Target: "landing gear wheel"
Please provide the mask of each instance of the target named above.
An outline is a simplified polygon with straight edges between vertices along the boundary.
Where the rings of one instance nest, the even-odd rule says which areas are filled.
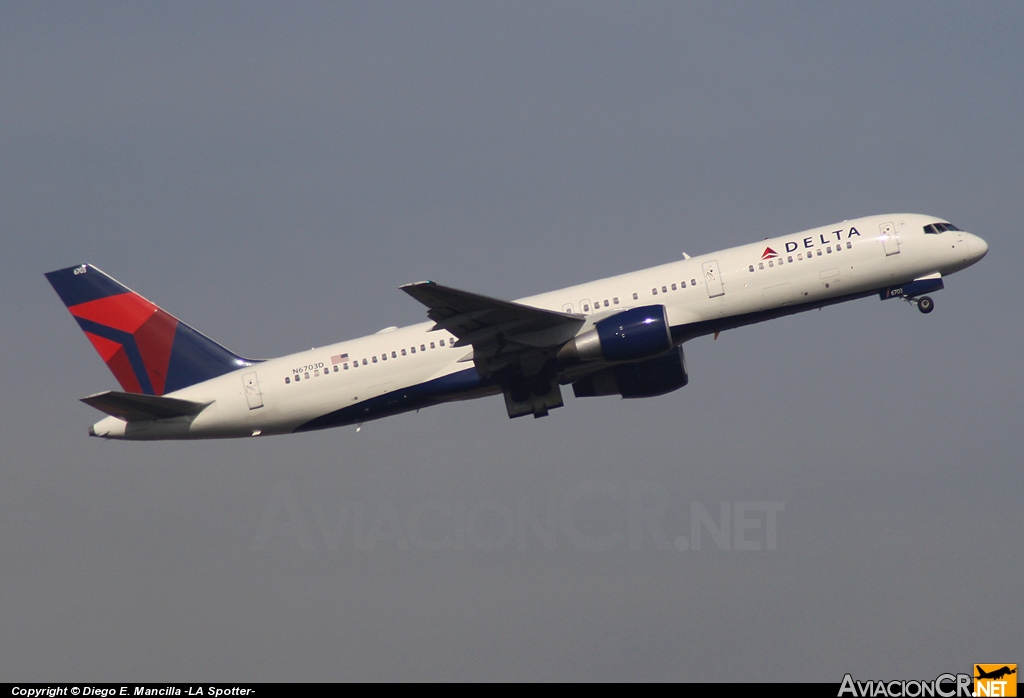
[[[929,296],[921,296],[917,301],[917,306],[919,311],[924,314],[931,313],[934,309],[934,302]]]

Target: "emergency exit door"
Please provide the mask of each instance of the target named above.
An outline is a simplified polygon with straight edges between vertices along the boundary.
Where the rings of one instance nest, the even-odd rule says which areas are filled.
[[[251,372],[243,375],[243,382],[246,399],[250,410],[261,408],[263,405],[262,395],[260,391],[256,372]]]
[[[894,255],[900,253],[900,242],[894,225],[891,221],[879,224],[880,233],[880,237],[882,241],[886,256]]]
[[[722,283],[720,269],[717,260],[711,260],[702,264],[704,279],[709,298],[712,298],[724,295],[724,288]]]

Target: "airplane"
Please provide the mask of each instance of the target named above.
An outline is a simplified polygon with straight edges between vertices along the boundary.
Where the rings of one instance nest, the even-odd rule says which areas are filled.
[[[940,218],[917,214],[893,214],[860,218],[732,248],[603,279],[513,301],[501,300],[428,281],[404,285],[400,289],[426,307],[429,321],[268,360],[248,359],[223,347],[91,265],[83,264],[47,273],[48,280],[124,390],[93,394],[81,400],[108,415],[88,429],[91,436],[122,440],[198,439],[265,436],[353,425],[446,402],[503,394],[508,417],[541,416],[563,405],[562,386],[571,385],[575,397],[613,396],[640,398],[664,395],[687,385],[689,378],[682,345],[691,339],[868,296],[909,301],[922,313],[930,313],[935,305],[929,294],[944,287],[944,278],[977,262],[987,254],[988,243]]]
[[[1008,666],[1004,666],[991,672],[987,672],[982,669],[980,665],[975,665],[978,675],[973,678],[980,679],[990,679],[999,680],[1006,676],[1016,673],[1016,668],[1012,669]]]

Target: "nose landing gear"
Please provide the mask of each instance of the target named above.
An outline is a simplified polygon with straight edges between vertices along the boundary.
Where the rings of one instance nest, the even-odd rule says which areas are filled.
[[[924,314],[930,314],[934,309],[934,302],[930,296],[922,296],[914,299],[908,299],[911,303],[915,304],[920,312]]]

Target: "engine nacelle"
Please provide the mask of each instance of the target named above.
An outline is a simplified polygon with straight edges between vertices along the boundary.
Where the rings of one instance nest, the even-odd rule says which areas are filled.
[[[625,310],[595,323],[593,328],[579,335],[562,347],[558,358],[565,360],[618,362],[623,361],[640,361],[669,351],[673,345],[666,309],[663,305],[650,305]]]
[[[669,393],[684,386],[689,382],[682,345],[677,350],[666,355],[643,361],[616,365],[587,376],[573,383],[574,396],[579,397],[586,397],[612,395],[620,395],[624,398],[635,398],[652,397]]]

